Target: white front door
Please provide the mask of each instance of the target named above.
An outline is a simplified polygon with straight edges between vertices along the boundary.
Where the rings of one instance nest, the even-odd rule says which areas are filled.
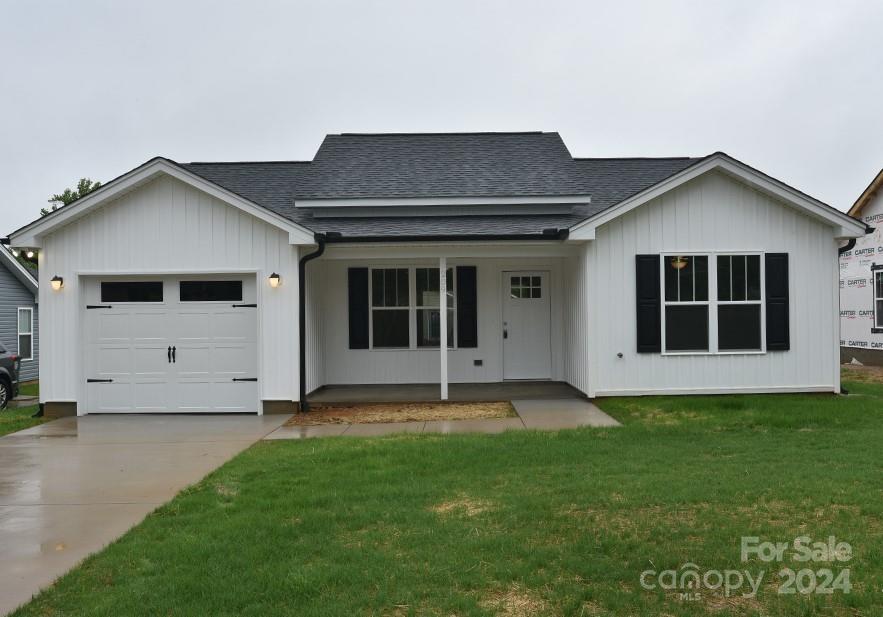
[[[548,272],[531,272],[504,272],[502,284],[503,288],[503,348],[504,379],[551,379],[551,331],[550,324],[551,308]]]
[[[257,319],[255,278],[237,275],[184,277],[114,277],[90,279],[86,282],[85,330],[86,412],[145,413],[172,412],[258,412],[257,355]]]

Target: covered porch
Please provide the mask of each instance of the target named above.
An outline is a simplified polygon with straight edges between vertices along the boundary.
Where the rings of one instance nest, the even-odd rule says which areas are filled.
[[[527,241],[368,243],[329,243],[321,257],[310,262],[305,273],[305,384],[307,403],[319,403],[527,400],[583,397],[587,360],[584,332],[586,320],[581,268],[586,256],[585,245],[542,239]]]

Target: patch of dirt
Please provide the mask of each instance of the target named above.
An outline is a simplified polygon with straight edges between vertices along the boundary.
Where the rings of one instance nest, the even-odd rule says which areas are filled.
[[[513,584],[508,589],[492,592],[480,603],[483,608],[494,611],[496,615],[503,617],[530,617],[546,610],[546,602],[532,591],[524,589],[519,584]]]
[[[423,421],[500,418],[517,416],[510,402],[439,402],[435,403],[379,403],[325,406],[321,405],[313,405],[308,413],[297,413],[287,422],[285,426],[303,426],[329,424],[348,424]]]
[[[722,594],[708,595],[710,594],[702,594],[702,600],[707,608],[713,612],[729,611],[733,615],[755,615],[761,613],[763,607],[755,597],[746,597],[738,593],[727,597]]]
[[[235,497],[239,494],[239,490],[237,486],[233,486],[220,483],[215,485],[215,490],[218,495],[222,497],[230,498]]]
[[[676,426],[687,423],[688,424],[694,421],[707,419],[707,415],[693,411],[679,410],[666,410],[656,407],[645,407],[639,404],[635,404],[628,407],[628,411],[633,418],[640,420],[647,424],[652,424],[660,426]]]
[[[676,508],[656,506],[649,506],[625,509],[581,507],[575,504],[571,504],[561,509],[560,514],[564,516],[591,521],[596,528],[611,532],[622,533],[639,531],[649,533],[653,532],[648,525],[648,521],[665,519],[670,522],[692,528],[699,528],[697,516],[699,512],[707,510],[710,506],[700,504]]]
[[[848,364],[843,364],[841,367],[841,376],[842,380],[879,384],[883,384],[883,367],[873,366],[864,366]]]
[[[437,504],[429,509],[438,514],[446,514],[455,513],[462,514],[468,517],[476,516],[492,508],[492,504],[486,500],[473,499],[467,496],[459,496],[458,498]]]

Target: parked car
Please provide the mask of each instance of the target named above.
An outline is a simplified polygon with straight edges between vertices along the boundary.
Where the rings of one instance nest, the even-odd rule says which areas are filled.
[[[0,409],[5,409],[9,401],[18,395],[19,380],[18,376],[20,371],[21,361],[17,355],[8,352],[0,342]]]

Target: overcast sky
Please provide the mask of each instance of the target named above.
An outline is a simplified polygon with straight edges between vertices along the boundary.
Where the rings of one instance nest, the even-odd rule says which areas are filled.
[[[105,182],[158,154],[181,162],[213,160],[310,160],[326,133],[361,132],[559,130],[574,157],[695,155],[724,151],[840,209],[847,209],[883,165],[883,1],[721,2],[494,2],[468,1],[336,2],[184,1],[121,2],[0,0],[0,232],[4,235],[37,217],[48,196],[74,184],[82,175]]]

